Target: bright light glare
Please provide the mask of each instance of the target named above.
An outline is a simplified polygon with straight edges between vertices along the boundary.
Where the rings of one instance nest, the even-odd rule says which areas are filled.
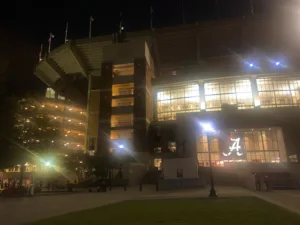
[[[44,164],[48,167],[52,166],[51,165],[51,163],[49,161]]]
[[[206,109],[206,105],[205,102],[201,102],[200,106],[201,110],[205,110]]]
[[[255,65],[252,63],[250,63],[249,66],[252,67]]]
[[[280,62],[278,61],[274,64],[276,64],[276,66],[280,65]]]
[[[200,124],[205,132],[215,132],[215,131],[211,124],[209,123],[200,123]]]
[[[255,99],[254,104],[257,108],[258,105],[259,107],[261,103],[259,99]]]
[[[124,145],[119,145],[119,148],[122,149],[124,148]]]

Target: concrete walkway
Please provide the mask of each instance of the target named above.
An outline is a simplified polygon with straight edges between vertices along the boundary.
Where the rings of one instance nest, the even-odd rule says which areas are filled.
[[[155,188],[152,186],[147,186],[143,188],[143,192],[140,192],[138,187],[131,187],[126,192],[121,188],[114,189],[110,192],[104,193],[99,193],[95,192],[91,193],[84,193],[60,195],[44,196],[17,198],[0,198],[0,212],[1,224],[10,225],[17,225],[38,220],[68,213],[102,206],[119,202],[126,200],[160,199],[165,198],[184,198],[207,197],[209,192],[209,188],[203,189],[196,189],[177,191],[165,191],[155,192]],[[254,195],[265,200],[289,209],[294,212],[293,208],[300,211],[300,192],[290,192],[276,191],[268,193],[264,192],[259,193],[236,187],[216,187],[216,191],[220,197],[229,197],[252,196]]]
[[[156,192],[154,186],[147,186],[143,188],[143,192],[140,192],[138,187],[130,187],[126,192],[121,188],[114,189],[110,192],[104,193],[99,193],[95,192],[91,193],[84,193],[60,195],[42,196],[18,198],[0,198],[0,212],[1,224],[10,225],[17,225],[46,218],[64,214],[76,211],[98,207],[109,204],[120,202],[126,200],[158,199],[163,198],[173,198],[204,197],[208,197],[208,189],[197,189],[178,191],[166,191]],[[238,188],[220,188],[220,196],[247,196],[251,195],[251,192]]]
[[[253,192],[253,195],[264,200],[277,205],[286,209],[293,212],[300,214],[300,190],[276,190],[278,191],[262,192]]]

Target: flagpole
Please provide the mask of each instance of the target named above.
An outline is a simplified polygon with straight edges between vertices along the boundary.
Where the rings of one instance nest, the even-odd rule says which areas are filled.
[[[185,20],[184,7],[184,0],[181,0],[182,6],[182,18],[183,24],[185,24]]]
[[[65,44],[68,40],[68,21],[66,24],[65,37]]]
[[[42,59],[42,56],[43,44],[41,44],[39,56],[39,61],[43,60]]]
[[[252,0],[250,0],[250,12],[252,16],[254,13],[253,3]]]
[[[216,0],[215,5],[216,3],[216,10],[217,18],[219,21],[220,17],[219,6],[219,2],[220,1]]]
[[[120,12],[120,18],[119,31],[120,35],[121,34],[123,29],[122,22],[122,12]]]
[[[91,38],[92,32],[92,23],[94,19],[93,20],[92,16],[90,16],[89,30],[89,38]]]
[[[152,31],[153,29],[153,9],[151,5],[150,8],[150,17],[151,15],[150,22],[150,27]]]
[[[51,45],[52,39],[54,36],[50,31],[50,34],[48,42],[49,43],[48,46],[48,53],[50,53],[51,49]]]

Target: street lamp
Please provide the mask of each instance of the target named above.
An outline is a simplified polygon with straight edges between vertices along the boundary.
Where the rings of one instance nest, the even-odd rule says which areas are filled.
[[[210,171],[210,190],[209,197],[217,197],[217,195],[214,185],[213,171],[211,159],[210,139],[211,137],[209,136],[213,133],[215,133],[215,131],[211,124],[209,123],[200,123],[201,127],[202,127],[203,131],[207,136],[208,148],[209,161]]]
[[[45,161],[45,166],[49,167],[53,166],[51,164],[51,162],[47,161],[46,163]]]

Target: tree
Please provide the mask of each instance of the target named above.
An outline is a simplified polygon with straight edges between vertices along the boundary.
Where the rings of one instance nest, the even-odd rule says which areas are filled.
[[[16,112],[18,107],[18,103],[16,98],[10,98],[6,97],[5,92],[2,91],[0,94],[0,103],[1,101],[0,108],[0,168],[3,168],[12,165],[15,157],[23,157],[23,152],[19,145],[17,138],[19,135],[18,130],[15,126],[16,116]],[[1,86],[0,90],[3,90]]]
[[[50,128],[50,122],[48,116],[39,113],[37,109],[39,103],[33,98],[22,99],[20,100],[16,98],[7,98],[3,93],[0,99],[3,104],[0,104],[0,145],[1,143],[0,152],[0,168],[10,167],[17,164],[23,164],[27,162],[34,163],[37,158],[37,154],[42,154],[55,147],[52,141],[54,139],[59,135],[59,130]]]
[[[59,136],[59,130],[53,129],[50,125],[50,120],[48,116],[39,112],[38,110],[39,104],[36,100],[32,98],[24,99],[19,101],[19,108],[17,112],[16,126],[19,130],[20,135],[18,138],[21,143],[29,149],[37,153],[41,153],[48,149],[54,148],[54,144],[52,140]]]

